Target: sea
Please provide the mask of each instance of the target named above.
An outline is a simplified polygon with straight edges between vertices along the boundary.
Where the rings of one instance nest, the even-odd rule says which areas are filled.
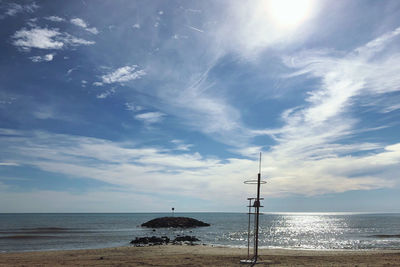
[[[159,217],[172,216],[170,213],[60,213],[36,214],[0,214],[0,253],[22,251],[65,250],[116,247],[130,245],[130,241],[137,237],[154,236],[166,236],[173,238],[179,235],[186,235],[195,236],[202,241],[198,243],[212,246],[247,247],[248,243],[248,228],[249,216],[245,213],[175,213],[174,216],[191,217],[209,223],[211,227],[204,227],[188,229],[150,229],[139,226],[144,222]],[[326,250],[355,250],[400,249],[400,213],[380,214],[354,213],[262,213],[259,220],[259,247],[266,248]],[[250,238],[252,235],[254,217],[250,216],[251,228]],[[252,247],[253,240],[249,239]]]

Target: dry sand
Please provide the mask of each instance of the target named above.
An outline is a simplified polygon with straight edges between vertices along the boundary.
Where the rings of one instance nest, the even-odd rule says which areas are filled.
[[[247,249],[200,246],[188,246],[167,245],[163,246],[141,247],[124,247],[100,249],[63,251],[28,252],[18,253],[0,253],[0,266],[249,266],[239,264],[240,259],[246,258],[247,253]],[[263,249],[259,251],[263,262],[255,266],[400,266],[400,250],[396,251],[325,251],[291,250],[277,250]]]

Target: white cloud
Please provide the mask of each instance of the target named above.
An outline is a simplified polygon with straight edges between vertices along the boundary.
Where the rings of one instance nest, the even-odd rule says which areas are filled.
[[[134,103],[125,103],[126,110],[133,111],[135,112],[140,111],[144,109],[143,107],[139,105],[135,105]]]
[[[385,113],[391,112],[396,110],[400,109],[400,104],[394,104],[389,106],[388,106],[383,109],[382,112]]]
[[[71,45],[71,46],[86,45],[92,45],[96,43],[93,41],[88,41],[84,39],[78,38],[67,33],[64,33],[64,35],[62,39],[65,43]]]
[[[185,142],[181,140],[175,139],[170,141],[172,142],[170,143],[172,143],[177,146],[176,147],[175,149],[177,150],[184,151],[189,151],[192,146],[193,148],[193,145],[191,144],[185,144]]]
[[[60,49],[64,48],[69,45],[73,46],[82,45],[91,45],[95,43],[93,41],[89,41],[75,37],[67,33],[62,33],[56,28],[51,29],[45,28],[41,28],[37,27],[28,30],[24,28],[16,32],[12,37],[14,39],[13,44],[18,47],[24,50],[30,50],[31,48],[46,49]]]
[[[18,98],[13,95],[11,93],[11,95],[4,92],[0,92],[0,108],[4,107],[6,105],[10,105],[15,102],[15,100]],[[0,135],[1,133],[1,127],[0,129]]]
[[[65,21],[65,19],[57,16],[47,16],[49,17],[44,17],[44,19],[55,22],[61,22]]]
[[[194,77],[191,83],[187,86],[176,91],[173,87],[169,92],[164,91],[160,93],[164,98],[163,101],[167,101],[174,108],[168,112],[182,119],[187,125],[215,138],[220,141],[235,146],[242,146],[249,141],[244,128],[241,124],[241,117],[239,112],[227,102],[225,96],[214,94],[220,90],[214,88],[214,84],[208,81],[208,76],[210,69],[215,65],[211,64],[207,70],[203,73]]]
[[[18,130],[4,128],[0,128],[0,135],[9,136],[23,136],[24,134],[24,133]]]
[[[301,116],[308,123],[319,123],[343,114],[354,96],[366,94],[382,94],[400,90],[400,78],[395,74],[400,72],[400,53],[391,53],[389,57],[381,56],[372,60],[370,59],[379,52],[395,37],[400,34],[400,27],[390,33],[386,34],[342,57],[329,56],[318,51],[310,51],[299,56],[286,61],[289,66],[301,69],[297,74],[307,74],[321,79],[321,88],[310,92],[307,101],[311,104],[308,108],[294,113]]]
[[[143,113],[133,116],[136,118],[134,119],[140,120],[148,124],[151,124],[161,122],[165,115],[164,113],[158,112],[146,112],[148,113]]]
[[[34,62],[48,62],[53,60],[55,54],[47,54],[43,56],[33,56],[29,58]]]
[[[19,164],[18,163],[8,162],[0,162],[0,166],[19,166]]]
[[[3,15],[0,15],[0,19],[5,17],[8,16],[14,16],[19,13],[25,12],[28,13],[32,13],[37,9],[40,7],[34,2],[33,3],[25,5],[23,5],[15,3],[10,3],[6,4],[3,8],[7,9]]]
[[[56,29],[38,28],[34,28],[29,30],[23,29],[16,32],[13,36],[14,41],[13,44],[24,49],[36,48],[43,49],[61,49],[65,44],[56,38],[62,34]]]
[[[115,94],[116,91],[115,88],[110,88],[112,89],[106,90],[106,91],[102,93],[97,95],[96,97],[99,99],[104,99],[114,94]]]
[[[49,106],[40,106],[33,112],[33,116],[38,119],[44,120],[48,119],[52,119],[56,118],[55,112],[53,108]]]
[[[143,76],[147,73],[143,70],[135,70],[139,67],[136,65],[130,65],[132,66],[127,66],[119,68],[112,72],[102,76],[101,75],[102,83],[106,84],[119,83],[121,83],[126,82],[141,78]]]
[[[352,138],[362,131],[356,112],[358,98],[366,96],[374,102],[374,96],[383,96],[387,93],[400,90],[400,80],[395,73],[400,73],[400,53],[392,50],[386,53],[384,48],[400,33],[397,29],[346,54],[321,51],[308,51],[298,54],[294,57],[285,59],[286,65],[299,70],[293,75],[303,75],[320,81],[309,94],[304,105],[286,110],[282,115],[283,127],[275,129],[262,131],[254,131],[255,135],[266,134],[273,138],[277,142],[264,154],[268,165],[267,172],[271,179],[271,187],[282,194],[298,191],[306,195],[321,194],[351,190],[366,190],[385,186],[389,187],[398,183],[394,174],[397,168],[394,164],[399,161],[399,145],[390,146],[377,143],[364,143]],[[373,130],[378,130],[387,125],[382,125]],[[280,189],[274,185],[281,185]]]
[[[99,33],[97,29],[95,27],[91,28],[88,27],[87,23],[83,20],[79,18],[74,18],[70,20],[71,23],[79,27],[83,28],[87,31],[91,32],[93,34],[97,34]]]
[[[140,24],[137,23],[131,26],[135,29],[140,29],[141,28]]]
[[[96,29],[98,28],[93,27],[91,28],[86,28],[87,31],[93,33],[91,34],[95,34],[95,35],[99,33],[100,32]]]
[[[78,68],[77,66],[76,68],[72,68],[68,70],[66,75],[68,76],[72,74],[71,73],[77,70]]]
[[[73,18],[75,19],[71,19],[70,22],[75,25],[79,27],[86,28],[87,26],[86,22],[79,18]]]
[[[96,86],[103,86],[103,83],[99,82],[94,82],[93,85]]]
[[[82,178],[94,179],[140,193],[160,193],[209,199],[218,194],[221,205],[238,206],[254,189],[243,185],[243,179],[255,177],[258,170],[258,157],[251,159],[230,158],[222,160],[212,157],[203,157],[198,152],[177,154],[175,150],[170,150],[158,147],[141,147],[133,144],[112,142],[107,140],[78,136],[34,132],[26,136],[21,135],[17,137],[0,136],[0,143],[10,162],[14,162],[21,165],[28,165],[46,171]],[[264,153],[262,173],[268,175],[268,185],[263,188],[263,195],[270,197],[296,194],[315,195],[329,193],[337,193],[353,190],[367,190],[394,186],[396,182],[392,175],[400,171],[400,144],[394,144],[383,148],[377,153],[352,157],[328,158],[317,160],[298,160],[293,157],[286,159],[274,153]],[[179,192],[175,189],[179,184]]]

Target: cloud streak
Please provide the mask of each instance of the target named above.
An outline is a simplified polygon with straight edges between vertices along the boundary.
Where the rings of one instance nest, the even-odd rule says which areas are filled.
[[[110,88],[112,89],[106,90],[106,91],[101,93],[96,96],[96,98],[100,99],[104,99],[107,98],[112,95],[115,94],[116,91],[115,88]]]
[[[354,113],[358,103],[356,100],[366,95],[380,96],[395,91],[400,91],[400,80],[396,74],[400,72],[400,53],[391,51],[387,54],[384,48],[400,34],[398,28],[346,54],[313,50],[300,53],[297,56],[283,59],[288,66],[297,69],[293,76],[303,75],[309,78],[317,78],[319,82],[316,89],[309,91],[306,104],[286,110],[282,115],[283,127],[264,131],[254,131],[255,134],[267,134],[275,140],[276,144],[272,146],[265,156],[269,166],[268,173],[272,178],[270,183],[285,185],[281,188],[274,188],[279,192],[294,192],[294,188],[307,195],[312,195],[317,193],[324,194],[331,192],[343,192],[349,190],[362,190],[375,189],[381,186],[393,186],[399,182],[393,174],[399,161],[398,144],[386,145],[375,143],[362,143],[352,138],[363,131],[356,128],[360,120]],[[354,156],[360,154],[364,156]]]
[[[33,56],[29,58],[33,61],[32,62],[38,63],[36,62],[48,62],[53,60],[55,54],[47,54],[43,56]]]
[[[11,162],[40,169],[47,172],[52,172],[80,178],[88,178],[98,180],[128,190],[145,194],[153,194],[157,192],[208,199],[216,194],[221,196],[221,201],[228,203],[235,203],[242,200],[246,193],[242,183],[243,177],[253,177],[254,171],[257,167],[257,160],[230,158],[223,160],[213,157],[203,157],[198,152],[190,153],[184,150],[178,154],[175,149],[168,149],[160,147],[143,147],[131,144],[114,142],[96,138],[55,134],[43,132],[23,133],[19,132],[14,136],[0,136],[0,143],[4,148],[3,153],[7,153]],[[400,143],[384,147],[379,153],[361,156],[296,161],[292,159],[284,161],[282,158],[276,159],[274,153],[265,155],[265,162],[269,163],[263,167],[263,172],[269,175],[269,185],[263,189],[265,194],[270,197],[283,196],[293,194],[313,195],[344,192],[351,190],[366,190],[393,186],[396,182],[389,177],[390,171],[399,171],[400,155]],[[374,175],[367,174],[369,170],[373,170]],[[179,183],[179,194],[175,189]],[[175,143],[181,144],[180,140]]]
[[[158,123],[162,121],[165,116],[165,114],[160,112],[146,112],[148,113],[143,113],[135,115],[135,119],[142,121],[147,124],[149,124]]]
[[[0,19],[2,19],[8,16],[14,16],[18,14],[19,13],[24,13],[24,12],[28,13],[32,13],[36,11],[39,7],[34,1],[33,3],[25,5],[23,5],[16,3],[10,3],[2,4],[1,9],[5,9],[5,13],[1,15],[0,14]]]
[[[55,22],[61,22],[65,21],[65,19],[57,16],[47,16],[49,17],[44,17],[44,19]]]
[[[82,39],[69,34],[60,32],[56,27],[51,29],[47,28],[33,27],[35,28],[27,29],[23,28],[15,33],[12,37],[14,45],[22,50],[29,51],[33,48],[40,49],[47,49],[45,50],[53,49],[58,50],[70,46],[89,45],[93,45],[95,42]]]
[[[136,65],[132,65],[130,66],[126,66],[116,69],[116,70],[109,73],[101,76],[101,82],[95,82],[94,86],[102,86],[103,84],[107,84],[122,83],[132,81],[140,78],[146,74],[147,73],[143,70],[137,70],[138,66]]]
[[[87,23],[83,20],[79,18],[74,18],[70,20],[71,23],[86,30],[87,31],[93,34],[97,34],[100,32],[96,29],[98,28],[92,27],[93,28],[88,27]]]

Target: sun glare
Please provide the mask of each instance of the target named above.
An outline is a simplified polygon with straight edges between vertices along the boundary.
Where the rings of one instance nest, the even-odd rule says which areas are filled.
[[[269,16],[275,24],[276,23],[279,27],[286,28],[293,28],[298,26],[311,16],[313,7],[313,0],[271,0],[266,3],[265,9],[266,8]]]

